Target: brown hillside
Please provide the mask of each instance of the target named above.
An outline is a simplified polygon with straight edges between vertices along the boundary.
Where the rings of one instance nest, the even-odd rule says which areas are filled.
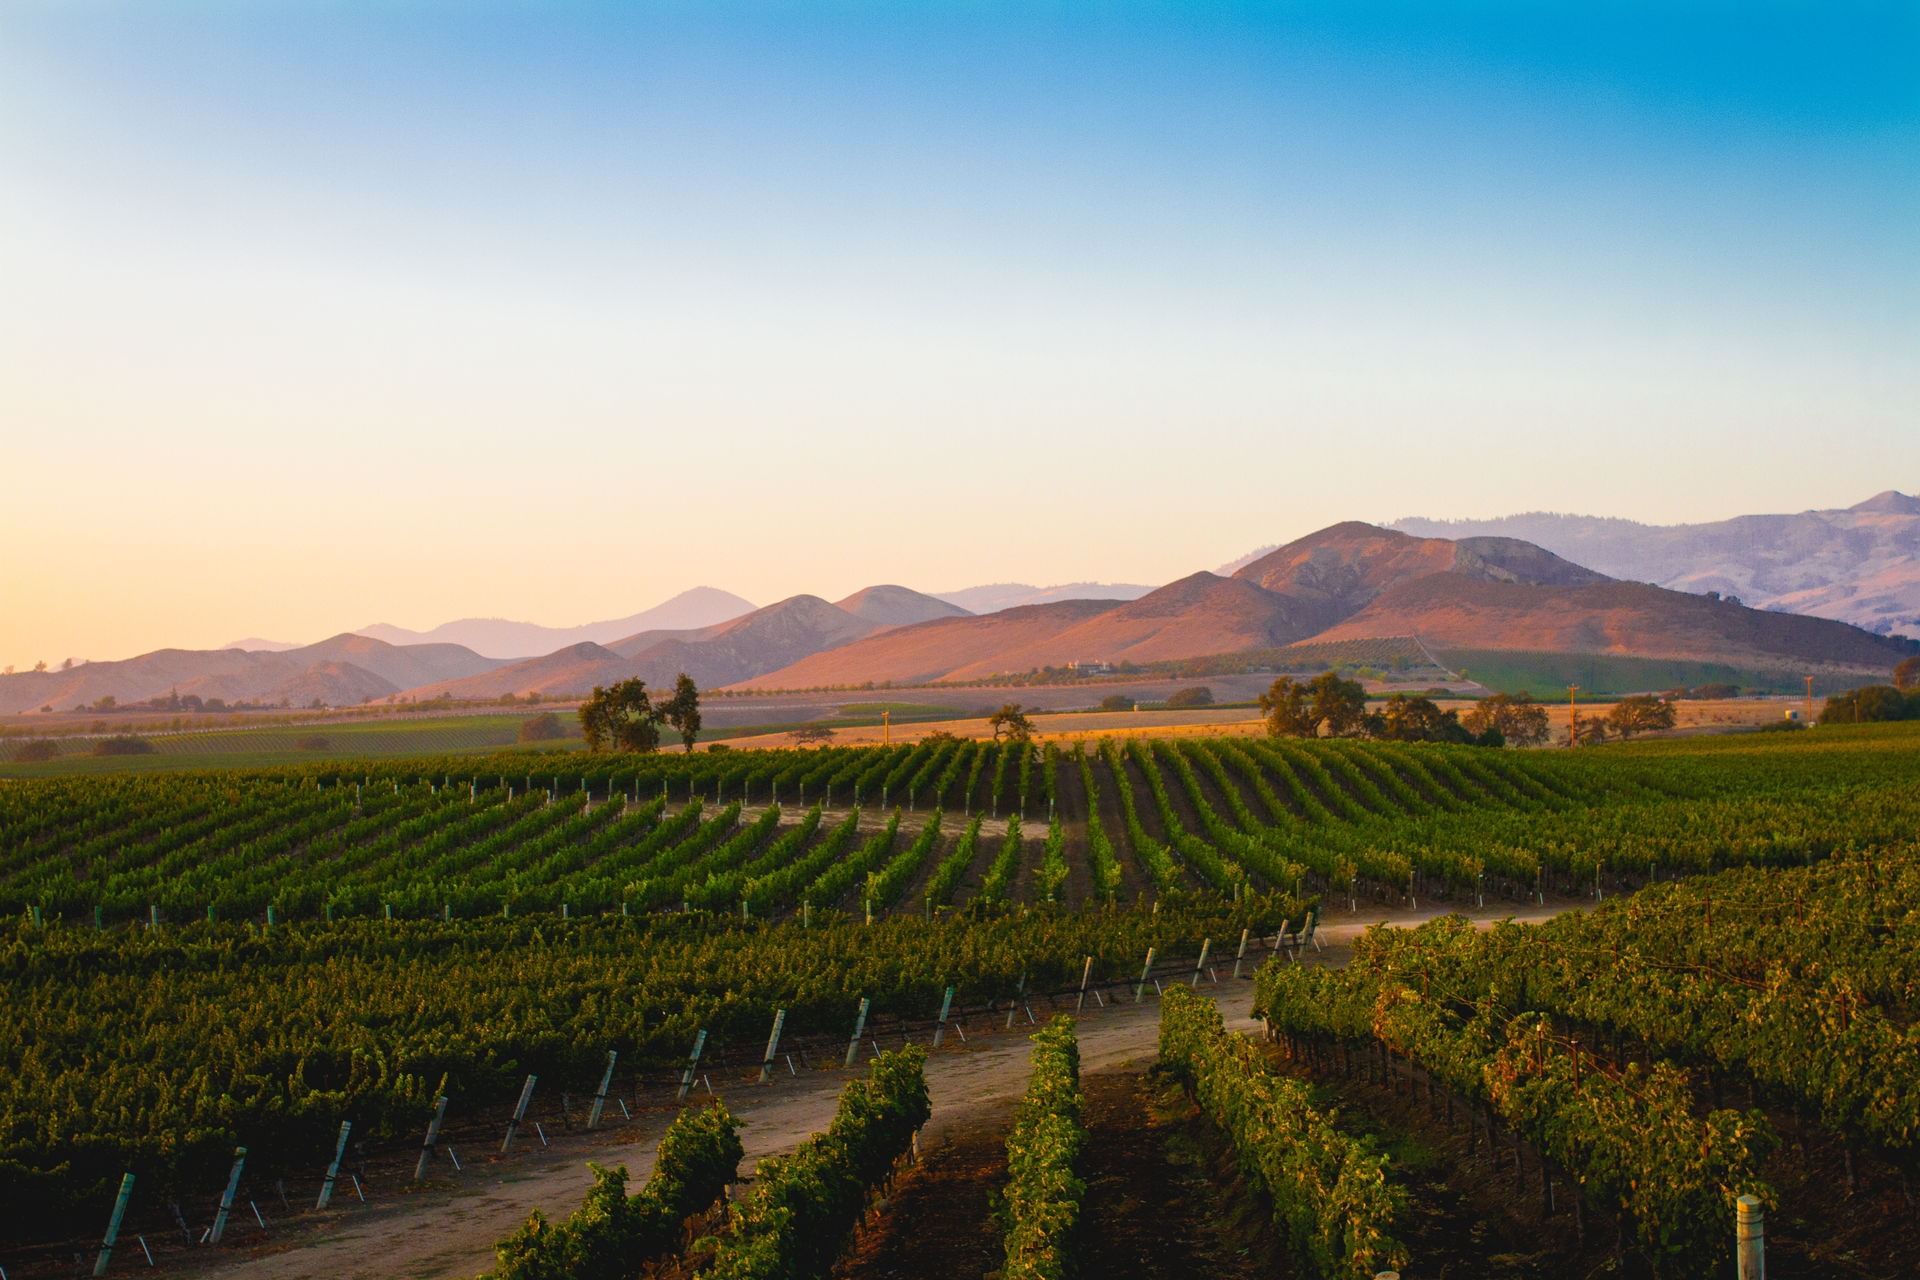
[[[404,697],[426,699],[444,695],[460,700],[492,700],[506,693],[575,694],[625,678],[641,678],[654,688],[667,688],[682,671],[704,688],[721,686],[764,673],[872,633],[877,627],[816,596],[801,595],[769,605],[732,621],[693,631],[645,632],[607,646],[583,643],[469,678],[405,689]]]
[[[418,701],[444,696],[457,700],[488,701],[507,695],[584,693],[599,685],[608,684],[633,674],[633,662],[600,645],[584,641],[543,656],[509,664],[481,674],[456,680],[435,682],[407,688],[400,696]]]
[[[1454,544],[1438,539],[1419,539],[1386,531],[1358,522],[1344,522],[1285,545],[1239,569],[1232,577],[1294,600],[1322,628],[1356,612],[1389,587],[1452,568],[1458,551]]]
[[[788,665],[811,655],[852,643],[876,631],[876,625],[814,595],[797,595],[698,634],[698,638],[669,638],[636,651],[630,656],[636,672],[652,684],[670,683],[680,671],[688,673],[702,687],[722,686],[745,680]]]
[[[36,710],[44,704],[63,710],[111,696],[122,705],[177,693],[235,701],[278,703],[284,697],[280,690],[318,664],[348,664],[396,688],[473,675],[501,664],[454,645],[395,646],[362,636],[342,635],[321,643],[278,652],[164,649],[122,660],[84,664],[67,671],[30,672],[0,677],[0,714]]]
[[[954,667],[942,678],[955,680],[974,679],[1004,671],[1021,671],[1076,662],[1147,662],[1282,645],[1311,634],[1310,613],[1292,600],[1246,582],[1201,572],[1161,588],[1137,600],[1109,608],[1057,634],[1023,645],[1010,647],[986,661]]]
[[[919,624],[876,636],[755,679],[747,687],[795,688],[875,682],[918,683],[971,680],[1080,661],[1153,662],[1280,646],[1304,640],[1348,618],[1391,588],[1436,576],[1457,580],[1589,583],[1605,579],[1522,541],[1500,538],[1462,540],[1422,539],[1351,521],[1302,538],[1252,562],[1230,578],[1199,572],[1130,602],[1080,601],[1071,612],[1015,609],[969,619]]]
[[[924,623],[883,632],[754,678],[747,687],[778,688],[971,680],[1082,661],[1147,662],[1207,656],[1298,643],[1418,636],[1448,647],[1623,654],[1718,661],[1769,660],[1884,670],[1907,649],[1845,624],[1747,609],[1737,604],[1608,578],[1522,540],[1502,537],[1422,538],[1351,522],[1330,527],[1259,557],[1228,578],[1198,573],[1128,603],[1085,601]]]
[[[944,679],[953,671],[986,664],[993,670],[1010,669],[998,664],[1008,652],[1046,641],[1087,618],[1115,609],[1114,601],[1065,601],[1051,604],[1019,607],[990,614],[941,619],[886,631],[829,652],[820,653],[783,668],[740,682],[743,688],[806,688],[886,681],[918,683]]]
[[[1419,538],[1357,522],[1345,522],[1289,543],[1239,569],[1233,576],[1295,601],[1305,620],[1324,629],[1348,618],[1392,588],[1441,574],[1468,580],[1525,582],[1565,586],[1606,581],[1605,577],[1517,539],[1490,537],[1463,539]]]
[[[1906,649],[1901,644],[1836,621],[1763,611],[1643,584],[1611,581],[1568,587],[1490,581],[1450,574],[1429,577],[1388,591],[1359,613],[1312,638],[1317,642],[1418,634],[1430,646],[1624,654],[1727,662],[1761,658],[1872,669],[1889,668]]]
[[[269,701],[284,701],[294,707],[306,707],[317,701],[329,707],[357,706],[365,702],[385,697],[398,691],[394,684],[352,663],[329,661],[316,663],[306,671],[279,686],[269,694]]]
[[[312,645],[283,652],[282,656],[299,664],[302,670],[316,663],[348,663],[400,688],[475,675],[504,665],[498,660],[485,658],[460,645],[444,643],[396,645],[357,634],[343,633]]]
[[[928,595],[898,585],[882,584],[863,589],[837,602],[837,607],[857,617],[882,626],[902,626],[949,617],[971,616],[968,610]]]

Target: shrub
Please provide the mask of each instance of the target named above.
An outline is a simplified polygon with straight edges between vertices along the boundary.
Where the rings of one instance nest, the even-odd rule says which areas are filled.
[[[57,743],[50,739],[34,739],[25,742],[16,747],[9,757],[12,761],[21,763],[42,762],[54,759],[59,753]]]
[[[136,735],[116,735],[95,741],[91,754],[97,757],[153,754],[157,751],[149,739]]]
[[[1194,708],[1214,705],[1214,697],[1210,688],[1206,686],[1194,686],[1175,691],[1166,699],[1166,706],[1170,709]]]
[[[1891,685],[1870,685],[1828,698],[1819,717],[1821,723],[1863,723],[1897,721],[1920,718],[1920,693],[1908,694]]]
[[[558,740],[564,736],[564,730],[558,716],[552,712],[546,712],[523,720],[518,727],[517,742],[532,742]]]
[[[324,735],[310,735],[299,739],[296,745],[300,750],[320,751],[330,750],[332,744],[329,738]]]
[[[1099,711],[1114,712],[1132,711],[1135,707],[1135,700],[1125,694],[1112,694],[1102,699],[1099,705]]]

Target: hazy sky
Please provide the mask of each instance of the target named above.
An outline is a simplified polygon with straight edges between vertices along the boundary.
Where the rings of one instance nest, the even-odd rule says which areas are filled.
[[[1341,519],[1562,509],[1667,521],[1848,504],[1886,487],[1920,488],[1920,9],[1911,4],[1138,4],[1118,3],[521,5],[9,0],[0,14],[0,661],[118,656],[258,634],[301,641],[378,620],[419,627],[471,613],[568,623],[625,613],[702,582],[765,602],[803,589],[834,597],[875,580],[939,590],[992,580],[1165,580]]]

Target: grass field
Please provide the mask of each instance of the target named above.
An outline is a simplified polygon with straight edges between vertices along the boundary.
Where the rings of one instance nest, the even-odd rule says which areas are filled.
[[[93,756],[94,736],[57,739],[63,753],[52,761],[24,763],[3,759],[16,745],[0,746],[0,777],[31,777],[128,772],[145,773],[214,768],[254,768],[298,764],[333,758],[381,758],[495,751],[515,745],[525,714],[485,714],[414,720],[374,720],[142,735],[153,748],[152,754]],[[542,746],[546,749],[568,749],[580,746],[577,722],[570,712],[559,715],[566,738]]]
[[[1456,674],[1497,692],[1529,691],[1537,697],[1550,698],[1575,683],[1588,695],[1625,694],[1713,684],[1733,684],[1749,692],[1789,694],[1805,692],[1802,674],[1785,670],[1765,670],[1715,663],[1603,655],[1505,650],[1436,650],[1434,655]],[[1859,686],[1869,678],[1861,673],[1832,673],[1815,675],[1815,693],[1820,696]]]

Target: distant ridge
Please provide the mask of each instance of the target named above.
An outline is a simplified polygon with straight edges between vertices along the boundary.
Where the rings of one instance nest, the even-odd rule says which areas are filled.
[[[1847,509],[1669,527],[1539,513],[1488,521],[1403,521],[1403,530],[1346,521],[1238,561],[1231,574],[1198,572],[1150,591],[1112,583],[1039,588],[1007,583],[938,596],[880,583],[833,601],[802,593],[755,610],[733,595],[704,587],[627,618],[570,629],[471,619],[423,633],[370,628],[406,638],[476,631],[497,648],[541,644],[539,653],[508,659],[454,643],[395,643],[356,633],[290,649],[160,650],[124,661],[0,676],[0,713],[142,701],[171,692],[249,702],[346,705],[369,699],[494,701],[506,693],[576,694],[630,676],[661,689],[684,671],[704,688],[785,689],[972,681],[1049,669],[1252,657],[1301,645],[1350,647],[1394,639],[1459,651],[1629,657],[1720,664],[1769,675],[1881,679],[1920,642],[1885,633],[1920,625],[1920,500],[1891,489]],[[1814,615],[1824,610],[1864,616],[1871,628]],[[1080,591],[1127,592],[1126,598],[1079,596]],[[991,607],[1038,595],[1041,602]]]
[[[931,593],[937,598],[973,614],[984,614],[1012,608],[1070,600],[1131,600],[1146,595],[1155,588],[1148,585],[1117,583],[1080,582],[1046,587],[1015,583],[983,585],[953,591]]]
[[[225,643],[220,649],[235,649],[256,652],[282,652],[302,647],[301,643],[276,641],[255,637]]]
[[[1763,612],[1736,604],[1615,579],[1524,540],[1508,537],[1429,538],[1348,521],[1268,551],[1226,576],[1200,572],[1128,602],[1066,601],[890,628],[744,681],[744,688],[771,689],[970,681],[1073,664],[1151,663],[1279,648],[1290,645],[1416,636],[1464,649],[1521,649],[1745,662],[1758,668],[1842,667],[1864,673],[1884,670],[1912,647],[1837,622]]]
[[[799,594],[721,624],[701,629],[641,632],[603,646],[586,641],[544,656],[504,665],[484,673],[407,690],[405,696],[420,699],[442,696],[472,700],[492,700],[508,693],[573,694],[622,679],[641,678],[654,688],[669,686],[679,673],[686,672],[703,688],[733,684],[886,629],[880,625],[816,596]],[[912,603],[893,596],[868,597],[897,606]]]
[[[971,611],[947,601],[896,585],[884,584],[868,587],[836,602],[837,607],[870,622],[885,626],[907,625],[942,617],[965,616]]]
[[[76,706],[91,706],[109,696],[122,706],[173,693],[273,705],[352,705],[426,683],[473,676],[501,664],[462,647],[445,644],[395,646],[373,638],[344,633],[321,642],[279,652],[163,649],[124,660],[85,663],[64,671],[29,672],[0,677],[0,714],[34,711],[45,705],[64,712]]]
[[[1740,516],[1718,522],[1662,526],[1612,518],[1537,512],[1480,520],[1403,519],[1388,527],[1416,536],[1455,538],[1476,535],[1500,535],[1521,538],[1612,576],[1697,594],[1716,592],[1757,608],[1837,619],[1876,633],[1920,635],[1920,499],[1891,488],[1850,507],[1785,514]]]
[[[606,644],[641,631],[694,629],[724,622],[751,612],[755,606],[740,596],[715,588],[701,586],[684,591],[657,606],[626,617],[568,627],[550,627],[532,623],[493,618],[468,618],[445,623],[422,633],[383,623],[360,628],[357,633],[398,645],[438,642],[461,644],[487,657],[513,659],[543,655],[580,642]]]

